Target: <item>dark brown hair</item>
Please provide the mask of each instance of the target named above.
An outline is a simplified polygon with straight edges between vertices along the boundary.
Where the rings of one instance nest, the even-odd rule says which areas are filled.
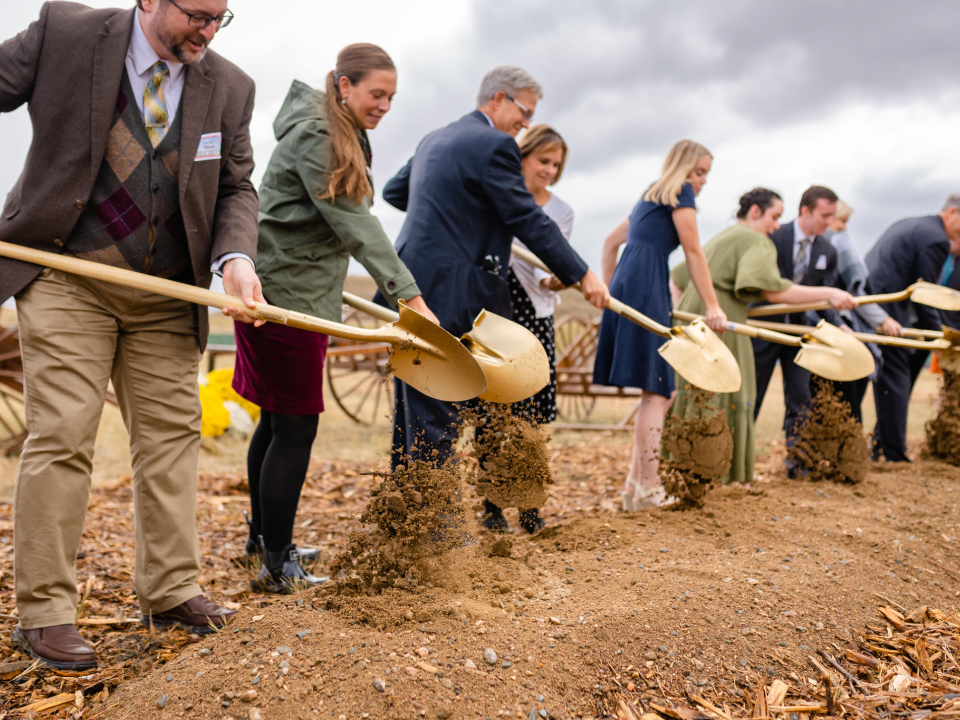
[[[346,77],[353,86],[359,83],[372,72],[379,70],[397,71],[389,55],[381,47],[367,43],[357,43],[343,48],[338,55],[336,68],[327,75],[324,107],[330,135],[330,156],[328,162],[329,185],[327,191],[320,198],[333,200],[336,196],[345,195],[358,204],[364,197],[372,197],[373,190],[367,175],[367,162],[357,134],[360,129],[353,115],[344,103],[339,88],[340,77]]]
[[[757,187],[741,196],[739,200],[739,209],[736,215],[737,219],[746,219],[752,206],[757,205],[762,215],[764,213],[774,204],[775,200],[782,200],[781,196],[773,190],[761,187]]]
[[[839,198],[833,191],[826,187],[822,186],[812,186],[803,192],[800,201],[800,209],[805,207],[812,211],[816,208],[818,201],[822,199],[835,204]]]
[[[568,147],[560,134],[547,125],[539,124],[531,127],[526,131],[518,142],[522,157],[526,159],[529,155],[542,151],[549,151],[557,148],[561,148],[561,160],[555,177],[551,184],[556,184],[561,178],[567,157]]]

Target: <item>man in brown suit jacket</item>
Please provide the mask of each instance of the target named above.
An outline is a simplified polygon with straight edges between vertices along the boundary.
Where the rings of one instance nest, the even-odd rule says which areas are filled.
[[[137,0],[138,8],[97,10],[69,2],[48,2],[30,28],[0,45],[0,113],[28,104],[34,135],[23,171],[0,216],[0,239],[208,287],[214,271],[222,270],[226,289],[249,303],[263,299],[252,261],[256,254],[258,198],[249,178],[254,167],[248,129],[255,97],[253,80],[205,46],[232,17],[225,0]],[[16,592],[20,619],[14,638],[28,654],[60,670],[96,668],[96,655],[76,630],[76,560],[88,498],[94,443],[108,382],[112,380],[130,437],[136,529],[136,591],[144,623],[179,624],[201,633],[225,624],[234,613],[205,599],[197,583],[199,552],[195,523],[196,476],[201,416],[197,383],[199,360],[208,332],[207,313],[185,302],[4,259],[0,263],[0,300],[16,297],[25,380],[25,410],[29,434],[21,457],[14,500]]]

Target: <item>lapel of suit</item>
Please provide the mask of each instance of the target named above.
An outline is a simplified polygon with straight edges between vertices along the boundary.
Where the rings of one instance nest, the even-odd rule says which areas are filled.
[[[215,84],[215,80],[206,74],[206,61],[186,67],[185,83],[180,110],[182,114],[180,154],[179,189],[181,204],[183,203],[206,119]]]
[[[116,107],[125,65],[125,60],[131,38],[136,8],[131,10],[119,12],[106,22],[103,29],[98,36],[95,49],[92,79],[91,134],[91,173],[94,181],[98,173],[104,158],[107,139]]]

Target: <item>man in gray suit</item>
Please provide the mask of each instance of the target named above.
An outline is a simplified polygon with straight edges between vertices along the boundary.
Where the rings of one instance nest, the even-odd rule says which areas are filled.
[[[8,197],[0,219],[0,239],[206,287],[215,271],[222,270],[226,289],[251,304],[262,297],[253,264],[256,252],[258,198],[249,178],[254,164],[248,131],[255,89],[250,78],[206,47],[231,17],[225,0],[138,0],[138,8],[95,10],[74,3],[48,2],[28,29],[0,45],[0,112],[28,104],[34,135],[21,177]],[[207,315],[188,303],[9,260],[0,262],[0,300],[16,297],[25,382],[25,409],[29,434],[21,457],[15,493],[15,583],[20,622],[13,636],[26,653],[53,668],[76,671],[96,668],[96,656],[74,627],[77,599],[75,563],[87,506],[94,444],[108,382],[112,379],[130,437],[136,529],[136,591],[144,622],[160,626],[178,624],[200,634],[225,625],[233,613],[205,599],[197,583],[199,552],[194,519],[201,414],[196,377],[208,329]]]

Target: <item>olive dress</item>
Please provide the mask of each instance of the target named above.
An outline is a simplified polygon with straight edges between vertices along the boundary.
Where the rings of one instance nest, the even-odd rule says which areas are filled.
[[[769,238],[742,224],[738,224],[721,232],[703,248],[719,303],[731,322],[746,323],[748,304],[763,299],[762,291],[779,292],[791,287],[792,282],[781,277],[778,269],[776,248]],[[754,466],[754,408],[757,392],[753,351],[750,338],[727,331],[721,338],[733,354],[740,368],[742,380],[740,391],[732,393],[717,393],[711,401],[725,411],[733,437],[734,451],[730,474],[723,483],[752,481]],[[701,314],[705,313],[705,308],[691,280],[685,261],[673,270],[670,278],[684,292],[677,310]],[[676,399],[670,412],[682,418],[692,406],[691,393],[685,381],[678,374]]]

